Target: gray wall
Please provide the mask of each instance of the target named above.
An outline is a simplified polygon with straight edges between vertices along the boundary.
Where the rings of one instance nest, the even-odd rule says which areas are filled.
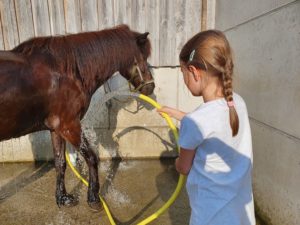
[[[233,0],[229,2],[225,0],[216,0],[216,28],[225,31],[235,53],[236,66],[235,71],[235,90],[243,96],[248,106],[253,138],[254,160],[254,192],[257,212],[268,222],[275,225],[300,225],[300,124],[299,120],[300,108],[300,1],[282,0],[275,1],[271,0],[261,1],[257,0],[249,1]]]

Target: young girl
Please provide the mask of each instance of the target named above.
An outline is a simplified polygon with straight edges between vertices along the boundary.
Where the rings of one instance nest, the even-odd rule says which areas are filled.
[[[160,113],[166,113],[176,119],[181,121],[179,144],[181,149],[180,154],[176,161],[176,168],[181,174],[188,175],[186,185],[191,207],[190,225],[255,225],[255,221],[251,182],[252,162],[252,150],[251,135],[246,105],[241,97],[233,92],[232,83],[233,65],[231,49],[225,36],[222,32],[215,30],[208,30],[197,34],[186,43],[180,53],[180,64],[186,86],[194,96],[202,96],[204,101],[194,112],[186,113],[166,106],[159,110]]]

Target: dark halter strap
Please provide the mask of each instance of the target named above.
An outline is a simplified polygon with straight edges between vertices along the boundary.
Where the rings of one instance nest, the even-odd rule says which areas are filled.
[[[149,84],[150,84],[154,83],[154,79],[153,79],[146,81],[145,81],[143,77],[140,69],[138,65],[137,64],[137,68],[138,74],[131,76],[131,77],[128,81],[130,91],[132,92],[136,92],[140,91],[143,87]],[[131,83],[131,81],[133,81],[137,76],[140,77],[140,85],[137,87],[135,89]]]

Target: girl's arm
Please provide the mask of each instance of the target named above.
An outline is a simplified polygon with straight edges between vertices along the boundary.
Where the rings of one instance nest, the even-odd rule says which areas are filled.
[[[175,118],[175,119],[180,121],[186,114],[186,113],[176,109],[170,107],[164,106],[163,107],[157,110],[160,114],[163,113],[165,113],[169,115],[170,117]]]
[[[176,170],[180,173],[184,175],[187,175],[189,172],[192,166],[196,150],[192,150],[181,148],[180,151],[179,157],[177,158],[175,163],[176,167]],[[181,121],[182,119],[186,114],[186,113],[176,109],[170,107],[164,106],[162,108],[157,110],[161,115],[161,113],[165,113],[167,114],[171,117],[176,119],[177,120]]]
[[[197,150],[189,150],[182,148],[180,150],[179,156],[176,160],[175,164],[176,166],[176,170],[180,173],[184,175],[188,175],[189,172],[192,166],[194,158],[196,151]]]

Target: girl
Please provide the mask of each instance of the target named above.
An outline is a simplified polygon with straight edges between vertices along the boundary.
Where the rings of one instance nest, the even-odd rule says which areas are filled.
[[[191,113],[187,113],[165,106],[160,109],[158,113],[166,113],[176,119],[181,121],[179,143],[181,150],[176,162],[176,168],[181,174],[188,175],[186,185],[191,207],[190,225],[255,225],[255,220],[251,182],[252,162],[252,151],[251,134],[246,106],[242,98],[233,92],[232,85],[233,64],[230,46],[224,34],[216,30],[208,30],[197,34],[186,43],[180,53],[180,62],[185,84],[193,95],[203,97],[204,103]]]

